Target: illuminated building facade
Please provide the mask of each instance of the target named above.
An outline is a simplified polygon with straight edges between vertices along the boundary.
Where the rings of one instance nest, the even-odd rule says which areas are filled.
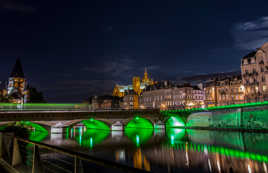
[[[267,91],[268,81],[268,43],[265,43],[262,47],[250,53],[241,59],[241,71],[242,75],[243,83],[245,87],[245,101],[248,102],[264,101],[268,100],[268,89]]]
[[[140,81],[138,82],[139,77],[133,77],[132,82],[132,84],[128,85],[120,85],[116,84],[113,90],[113,96],[122,97],[124,97],[128,90],[133,90],[134,88],[137,92],[137,84],[139,84],[139,89],[142,90],[147,86],[150,85],[154,84],[154,81],[148,77],[148,73],[146,67],[145,70],[144,75],[141,82]],[[136,89],[135,87],[136,85]]]
[[[16,103],[26,103],[27,101],[28,92],[26,88],[26,81],[22,67],[20,59],[17,59],[10,76],[8,80],[7,94],[11,102]]]
[[[148,109],[180,109],[189,108],[202,107],[204,104],[205,95],[203,91],[197,87],[186,84],[184,85],[175,85],[173,84],[169,81],[163,81],[156,84],[147,87],[142,93],[139,99],[141,109],[145,108]]]
[[[205,104],[207,107],[216,106],[220,106],[234,104],[240,104],[246,102],[244,101],[245,95],[245,88],[243,84],[242,85],[242,80],[240,75],[236,76],[234,76],[221,79],[216,79],[206,83],[204,89],[206,98],[205,99]]]
[[[123,96],[123,103],[121,106],[122,108],[129,109],[139,109],[140,107],[139,101],[139,97],[142,92],[146,87],[154,84],[155,82],[151,79],[148,77],[148,73],[146,68],[145,67],[144,75],[142,79],[142,81],[139,76],[134,76],[132,79],[132,84],[130,85],[116,85],[113,91],[113,96],[116,96],[122,98]]]

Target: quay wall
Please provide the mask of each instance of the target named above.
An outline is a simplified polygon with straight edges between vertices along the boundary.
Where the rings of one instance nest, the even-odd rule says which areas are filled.
[[[197,128],[220,129],[234,129],[239,130],[237,129],[252,130],[268,130],[268,106],[260,106],[256,107],[250,107],[238,108],[221,110],[217,110],[206,112],[192,113],[187,119],[186,127],[189,128]]]

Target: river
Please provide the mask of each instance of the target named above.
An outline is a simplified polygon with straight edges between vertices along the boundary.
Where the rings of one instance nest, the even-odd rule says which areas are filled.
[[[196,130],[189,130],[172,128],[164,130],[142,129],[138,129],[134,128],[124,132],[118,131],[109,131],[94,129],[87,129],[83,125],[68,129],[67,133],[51,134],[44,134],[32,135],[31,139],[52,145],[70,149],[100,158],[113,161],[149,171],[156,172],[194,172],[205,173],[209,172],[240,173],[247,173],[262,172],[267,173],[268,153],[268,134],[264,133],[252,133],[232,132],[218,131]],[[65,165],[60,162],[59,165]]]

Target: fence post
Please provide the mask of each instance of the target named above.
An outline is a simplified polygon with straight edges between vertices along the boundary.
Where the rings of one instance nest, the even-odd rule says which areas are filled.
[[[0,158],[4,157],[3,156],[3,134],[4,133],[0,132]]]
[[[77,156],[74,156],[74,173],[83,173],[84,171],[83,170],[82,161],[77,158]]]
[[[33,155],[32,171],[32,173],[42,173],[43,171],[42,165],[41,163],[39,150],[38,146],[34,144]]]
[[[14,136],[13,145],[12,160],[11,164],[12,166],[13,167],[14,167],[22,163],[22,160],[20,151],[18,141],[19,140],[15,137]]]
[[[78,161],[77,156],[74,156],[74,173],[78,173]]]

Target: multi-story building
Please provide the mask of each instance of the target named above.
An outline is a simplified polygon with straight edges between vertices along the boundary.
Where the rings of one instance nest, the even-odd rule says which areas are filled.
[[[205,96],[205,104],[207,107],[216,106],[228,105],[233,104],[237,104],[244,103],[245,91],[245,89],[242,83],[241,75],[237,75],[239,76],[228,77],[220,79],[215,79],[211,81],[206,83],[204,88]]]
[[[255,51],[252,52],[242,58],[241,63],[241,70],[243,82],[243,84],[245,87],[245,101],[248,102],[252,102],[268,100],[268,88],[267,90],[268,82],[268,42],[262,46]]]
[[[144,108],[149,109],[147,108],[158,109],[180,109],[187,108],[202,107],[204,104],[204,97],[205,99],[204,91],[195,86],[185,85],[180,86],[172,84],[171,82],[167,81],[163,81],[151,86],[149,86],[144,90],[139,98],[140,108]]]

